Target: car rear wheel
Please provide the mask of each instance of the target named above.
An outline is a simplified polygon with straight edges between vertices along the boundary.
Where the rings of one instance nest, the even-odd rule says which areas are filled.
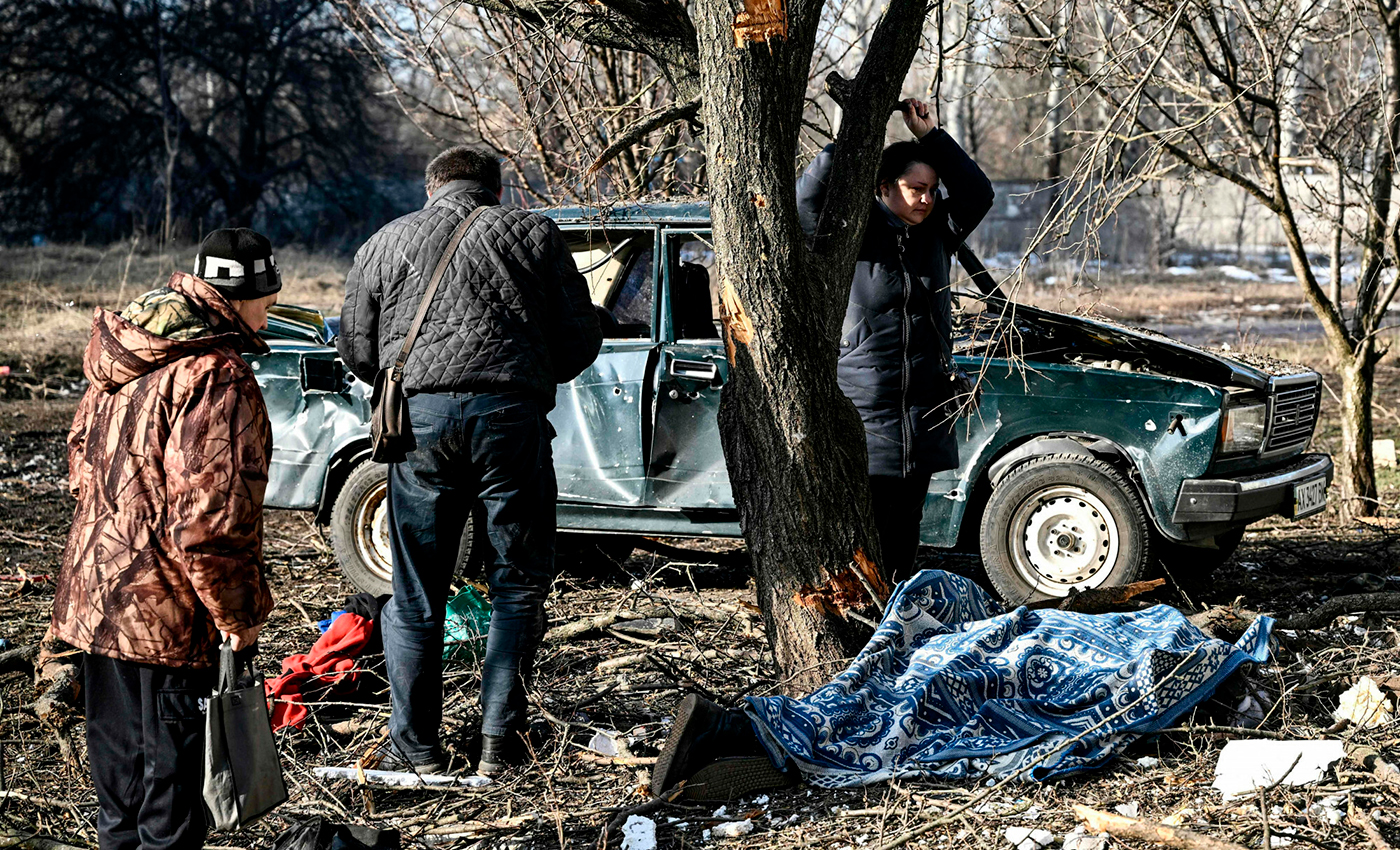
[[[392,593],[390,537],[388,515],[387,465],[366,461],[357,466],[349,475],[336,498],[330,517],[330,529],[333,548],[343,573],[359,590],[379,596]],[[489,544],[485,537],[484,511],[479,501],[470,514],[460,539],[455,571],[455,576],[475,578],[480,573],[485,551]]]
[[[987,574],[1004,600],[1015,605],[1048,598],[1065,597],[1073,590],[1126,585],[1141,578],[1149,562],[1150,537],[1146,516],[1135,491],[1123,475],[1109,463],[1075,455],[1061,454],[1035,458],[1011,470],[992,493],[982,517],[980,533],[981,552]]]

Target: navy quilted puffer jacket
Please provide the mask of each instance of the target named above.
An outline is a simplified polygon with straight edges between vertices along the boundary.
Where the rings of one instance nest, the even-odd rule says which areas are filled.
[[[395,360],[438,260],[456,226],[478,205],[489,205],[464,236],[450,262],[405,366],[404,385],[407,392],[534,392],[552,408],[557,384],[572,380],[596,359],[603,338],[587,287],[556,224],[542,214],[498,206],[496,196],[473,181],[453,181],[435,191],[424,208],[387,224],[359,249],[348,277],[337,346],[344,363],[361,379],[372,383],[378,370]]]
[[[951,365],[951,258],[961,240],[976,227],[993,205],[993,187],[980,169],[945,131],[936,128],[921,139],[927,161],[947,191],[923,222],[910,228],[877,201],[873,202],[858,256],[840,342],[838,381],[844,393],[855,403],[865,425],[870,475],[905,477],[955,468],[959,463],[953,425],[936,410],[951,394],[946,372]],[[799,217],[809,236],[817,231],[831,168],[832,147],[828,147],[811,163],[798,182]]]

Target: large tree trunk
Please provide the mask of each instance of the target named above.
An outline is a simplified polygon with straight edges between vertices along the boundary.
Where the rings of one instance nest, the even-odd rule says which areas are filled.
[[[702,109],[715,243],[726,308],[726,340],[732,368],[719,413],[722,442],[771,644],[790,691],[800,693],[826,682],[868,638],[871,629],[860,620],[876,617],[889,590],[883,581],[869,498],[865,442],[860,418],[835,381],[839,334],[858,243],[874,189],[874,165],[884,141],[884,126],[915,51],[924,12],[920,1],[894,0],[885,11],[843,117],[826,209],[840,234],[810,246],[796,216],[796,159],[807,78],[822,4],[815,2],[747,2],[744,12],[727,0],[703,0],[691,6],[699,44]],[[767,20],[774,26],[740,29]]]
[[[1374,389],[1375,361],[1369,346],[1364,346],[1356,355],[1348,354],[1339,360],[1341,387],[1342,458],[1336,478],[1342,490],[1341,512],[1344,518],[1374,516],[1377,512],[1377,491],[1373,462],[1373,424],[1372,409]]]
[[[837,329],[832,327],[831,293],[839,286],[832,273],[811,263],[796,213],[794,157],[801,114],[813,33],[796,31],[804,22],[794,21],[786,39],[739,49],[701,51],[702,102],[715,243],[729,314],[726,337],[731,355],[730,379],[722,398],[719,421],[727,465],[756,577],[759,599],[779,668],[789,676],[789,689],[798,693],[824,682],[868,639],[869,628],[843,615],[853,610],[871,613],[879,608],[865,585],[880,589],[879,573],[875,570],[863,433],[858,415],[836,383]],[[722,0],[708,0],[692,8],[701,45],[733,45],[734,8]]]

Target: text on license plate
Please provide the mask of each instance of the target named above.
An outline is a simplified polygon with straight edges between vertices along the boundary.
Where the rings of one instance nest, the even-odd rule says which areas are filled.
[[[1317,477],[1294,484],[1293,501],[1293,518],[1298,519],[1321,511],[1326,507],[1327,497],[1327,482],[1325,477]]]

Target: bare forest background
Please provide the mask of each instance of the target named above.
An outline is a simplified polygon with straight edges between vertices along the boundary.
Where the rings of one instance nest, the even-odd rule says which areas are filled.
[[[230,223],[259,227],[280,243],[347,253],[383,222],[421,205],[421,167],[435,150],[452,143],[482,143],[499,151],[506,161],[509,202],[529,206],[705,194],[706,178],[694,100],[678,102],[675,89],[646,54],[538,35],[550,25],[452,2],[379,0],[46,0],[0,7],[0,237],[10,244],[39,241],[106,243],[136,237],[190,243],[207,230]],[[1211,262],[1283,264],[1283,234],[1255,199],[1238,187],[1178,170],[1135,188],[1086,241],[1035,239],[1063,183],[1066,164],[1104,116],[1090,89],[1065,83],[1035,52],[1038,43],[1002,0],[948,2],[929,16],[905,94],[937,99],[942,123],[998,184],[998,204],[975,238],[983,254],[1013,268],[1029,252],[1035,276],[1043,263],[1124,265],[1154,271]],[[826,73],[858,70],[880,9],[872,0],[849,0],[829,8],[812,68],[800,169],[839,127],[839,110],[821,88]],[[1327,234],[1317,234],[1319,261],[1327,258]]]

